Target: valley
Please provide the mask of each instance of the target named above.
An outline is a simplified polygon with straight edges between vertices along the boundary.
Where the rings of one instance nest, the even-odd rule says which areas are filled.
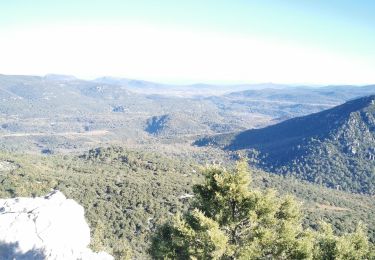
[[[305,116],[293,118],[265,128],[249,130],[239,133],[225,134],[198,140],[196,145],[211,145],[221,147],[227,150],[234,151],[242,150],[246,152],[248,157],[254,159],[260,167],[267,171],[285,175],[290,174],[302,179],[332,188],[341,189],[353,192],[359,192],[374,194],[375,174],[374,150],[375,140],[374,132],[375,126],[375,96],[373,95],[352,100],[328,110]]]
[[[352,232],[360,221],[367,225],[369,240],[375,242],[374,161],[369,156],[374,143],[374,100],[375,86],[342,86],[310,87],[267,84],[228,86],[193,85],[180,87],[133,80],[101,78],[97,80],[87,81],[61,75],[51,75],[43,77],[0,75],[0,197],[41,196],[56,188],[83,206],[92,234],[94,251],[105,251],[115,256],[119,252],[131,252],[136,259],[147,259],[151,238],[159,226],[178,212],[188,211],[192,208],[193,185],[202,181],[202,167],[213,164],[231,168],[240,157],[248,157],[253,179],[251,189],[275,189],[282,195],[294,195],[301,204],[305,215],[303,226],[315,229],[321,220],[331,223],[337,235]]]
[[[198,1],[121,1],[117,0],[95,1],[21,1],[0,1],[0,260],[293,260],[375,260],[375,1],[364,0],[352,1]]]
[[[48,75],[44,77],[0,75],[0,135],[2,149],[16,151],[28,150],[37,153],[47,149],[51,151],[61,152],[92,148],[99,143],[132,143],[137,145],[170,142],[174,140],[193,140],[197,136],[227,133],[268,126],[295,117],[321,111],[339,104],[353,98],[374,93],[375,86],[356,87],[352,86],[332,86],[316,88],[269,84],[221,86],[209,85],[174,86],[134,80],[105,78],[89,81],[81,80],[70,76],[58,75]],[[192,93],[186,96],[176,95],[175,90],[180,88],[185,93]],[[197,91],[203,87],[204,93]]]

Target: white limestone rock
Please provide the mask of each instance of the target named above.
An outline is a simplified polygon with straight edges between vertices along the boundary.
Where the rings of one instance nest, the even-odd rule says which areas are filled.
[[[57,260],[74,260],[78,259],[87,260],[113,260],[113,257],[108,254],[103,252],[97,253],[92,252],[88,247],[90,240],[90,232],[89,227],[85,220],[83,207],[78,204],[74,200],[68,199],[59,191],[55,191],[44,197],[28,198],[0,199],[0,259],[5,260],[30,260],[52,259]]]

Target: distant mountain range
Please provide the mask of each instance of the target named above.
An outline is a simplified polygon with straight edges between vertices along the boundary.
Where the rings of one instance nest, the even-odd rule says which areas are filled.
[[[225,95],[229,98],[237,99],[249,99],[274,101],[278,101],[298,103],[333,104],[340,103],[344,100],[348,100],[357,97],[374,94],[375,89],[375,85],[360,86],[345,85],[341,86],[309,87],[304,86],[298,87],[291,87],[280,89],[271,88],[255,89],[251,89],[243,91],[230,93],[231,94]]]
[[[270,172],[281,174],[289,174],[294,175],[298,178],[330,187],[354,192],[375,194],[375,94],[346,102],[345,104],[317,113],[301,117],[293,118],[265,128],[249,130],[237,133],[217,135],[200,139],[194,143],[200,146],[215,146],[231,151],[244,150],[256,165]]]
[[[280,84],[269,83],[253,84],[211,84],[199,83],[186,85],[172,84],[164,84],[141,80],[137,80],[124,78],[108,77],[102,77],[94,80],[93,82],[104,84],[109,84],[114,85],[123,86],[135,92],[145,94],[149,94],[168,95],[184,97],[211,96],[216,96],[230,93],[236,91],[252,90],[271,89],[283,89],[288,88],[291,86]]]
[[[375,85],[360,87],[352,86],[300,87],[269,83],[260,84],[226,85],[197,84],[181,86],[164,84],[145,81],[107,77],[94,80],[82,80],[69,75],[50,74],[45,76],[0,75],[0,149],[24,149],[36,151],[53,151],[77,148],[106,140],[110,143],[115,142],[160,142],[162,138],[171,143],[177,139],[190,142],[199,135],[209,135],[241,131],[248,129],[258,128],[277,123],[295,117],[321,111],[343,103],[350,99],[375,93]]]

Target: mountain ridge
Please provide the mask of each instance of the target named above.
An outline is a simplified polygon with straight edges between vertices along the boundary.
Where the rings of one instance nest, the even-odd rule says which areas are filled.
[[[262,169],[279,174],[291,174],[308,181],[323,184],[329,187],[342,189],[354,192],[375,194],[375,136],[375,94],[350,101],[330,109],[305,116],[293,118],[264,128],[248,130],[238,133],[214,136],[200,139],[194,143],[199,146],[215,146],[232,152],[241,150],[245,150],[249,157]]]

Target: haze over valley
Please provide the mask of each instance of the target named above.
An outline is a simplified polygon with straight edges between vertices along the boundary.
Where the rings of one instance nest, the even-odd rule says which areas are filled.
[[[324,86],[318,87],[281,85],[268,83],[252,85],[217,86],[213,85],[170,85],[134,80],[105,78],[89,81],[63,75],[27,76],[0,75],[1,113],[1,152],[2,196],[12,196],[32,194],[44,194],[51,185],[80,202],[86,208],[98,203],[92,193],[97,192],[99,197],[106,196],[118,204],[132,194],[134,198],[123,205],[129,213],[137,210],[139,217],[136,221],[133,214],[124,214],[121,220],[113,221],[112,217],[101,215],[108,210],[116,212],[117,207],[107,202],[87,212],[90,225],[94,231],[98,220],[106,219],[115,226],[108,230],[108,243],[117,243],[119,237],[128,234],[125,249],[137,257],[143,257],[148,243],[146,238],[167,215],[187,207],[190,200],[192,183],[199,182],[198,165],[216,163],[230,165],[240,156],[248,156],[250,165],[255,172],[254,181],[258,187],[274,187],[284,194],[293,194],[305,203],[304,210],[310,214],[306,224],[313,225],[321,217],[329,221],[335,221],[335,230],[339,232],[351,231],[357,221],[362,221],[369,226],[370,239],[374,239],[374,218],[366,217],[375,213],[371,197],[374,193],[374,102],[375,85],[359,86]],[[87,198],[79,191],[82,181],[87,188]],[[139,207],[139,200],[144,201],[143,207],[153,207],[146,213]],[[136,225],[137,235],[132,236],[132,224]],[[83,177],[88,173],[96,175],[95,179]],[[116,189],[126,187],[132,189],[121,192]],[[37,187],[33,185],[34,180],[39,183]],[[143,189],[146,182],[151,186]],[[102,194],[105,187],[110,190]]]
[[[266,260],[375,260],[375,19],[375,2],[368,0],[349,1],[333,0],[198,1],[142,0],[72,1],[19,0],[0,2],[0,260],[102,260],[169,259]]]
[[[101,143],[110,144],[126,143],[134,145],[177,142],[188,143],[200,135],[205,135],[234,132],[247,129],[258,128],[277,123],[290,118],[321,111],[357,97],[374,93],[375,86],[332,86],[318,87],[277,85],[270,83],[251,85],[218,86],[206,84],[182,86],[178,85],[168,85],[137,80],[113,79],[109,77],[88,81],[62,75],[32,76],[20,76],[0,75],[1,102],[0,109],[2,114],[0,136],[3,148],[7,150],[26,150],[41,153],[67,152],[93,147]]]

